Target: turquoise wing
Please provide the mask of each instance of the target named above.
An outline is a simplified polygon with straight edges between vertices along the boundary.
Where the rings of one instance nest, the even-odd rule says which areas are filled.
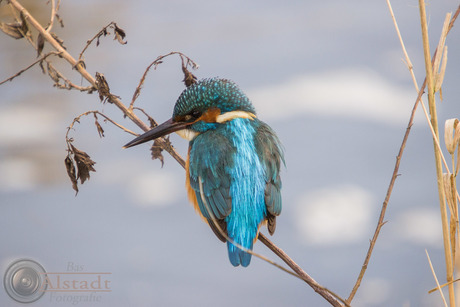
[[[208,221],[208,223],[214,232],[221,241],[226,242],[227,228],[225,218],[231,213],[232,207],[232,201],[229,190],[230,190],[231,178],[227,171],[227,166],[232,164],[234,149],[228,139],[219,133],[211,130],[202,135],[198,135],[190,144],[190,152],[189,156],[190,166],[189,172],[190,180],[190,185],[195,192],[199,208],[202,214]],[[225,234],[225,237],[212,221],[213,216],[215,218],[218,225]],[[201,177],[203,195],[201,195],[199,181]],[[207,206],[203,203],[202,196],[206,202]]]
[[[281,161],[285,165],[283,149],[281,143],[273,130],[269,126],[260,121],[260,125],[257,129],[255,140],[255,144],[257,152],[263,164],[265,172],[265,179],[266,183],[265,192],[265,203],[267,210],[267,224],[268,230],[271,235],[274,233],[276,226],[276,216],[280,215],[282,208],[281,188],[282,184],[280,176],[280,171]]]

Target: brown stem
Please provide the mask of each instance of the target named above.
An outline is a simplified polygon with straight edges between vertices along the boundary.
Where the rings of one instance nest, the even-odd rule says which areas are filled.
[[[385,197],[377,224],[377,226],[372,239],[371,239],[369,248],[367,253],[363,264],[356,282],[347,300],[348,303],[351,303],[360,285],[368,266],[372,253],[381,229],[385,223],[384,220],[386,211],[392,192],[396,179],[398,176],[399,168],[401,160],[405,147],[407,140],[408,139],[415,115],[416,110],[426,85],[426,81],[424,81],[411,113],[410,119],[405,132],[402,143],[397,156],[395,165],[388,189]]]

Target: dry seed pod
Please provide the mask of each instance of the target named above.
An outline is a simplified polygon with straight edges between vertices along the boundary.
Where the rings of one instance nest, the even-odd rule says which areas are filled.
[[[460,137],[460,127],[458,126],[459,120],[456,118],[452,118],[454,119],[450,119],[446,120],[445,125],[445,132],[444,134],[446,147],[448,151],[451,155],[453,155],[458,144]]]

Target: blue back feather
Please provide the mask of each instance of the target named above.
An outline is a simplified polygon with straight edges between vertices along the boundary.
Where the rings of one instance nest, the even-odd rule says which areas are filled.
[[[228,131],[234,131],[231,136],[232,143],[237,149],[234,159],[234,165],[226,167],[231,178],[230,195],[232,199],[232,213],[226,218],[228,235],[238,244],[248,249],[252,249],[254,240],[257,236],[259,225],[264,219],[266,212],[264,197],[265,184],[263,167],[256,152],[254,141],[255,130],[251,120],[238,118],[230,122],[225,126]],[[239,264],[245,266],[249,265],[251,255],[234,246],[231,242],[227,242],[230,261],[235,266]]]

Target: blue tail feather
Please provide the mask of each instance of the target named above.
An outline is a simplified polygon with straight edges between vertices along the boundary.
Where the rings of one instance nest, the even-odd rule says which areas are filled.
[[[240,264],[244,267],[247,267],[250,263],[252,255],[246,252],[235,246],[232,243],[228,242],[227,243],[229,260],[234,267],[239,266]],[[252,246],[248,249],[252,250]]]

